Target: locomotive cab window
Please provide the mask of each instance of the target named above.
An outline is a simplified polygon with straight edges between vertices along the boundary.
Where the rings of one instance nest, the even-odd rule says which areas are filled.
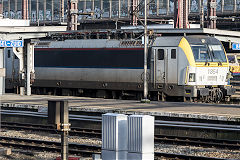
[[[164,49],[158,49],[158,60],[164,60]]]
[[[223,49],[221,45],[191,45],[194,56],[196,62],[226,62],[226,56]]]
[[[171,49],[171,59],[176,59],[176,49]]]

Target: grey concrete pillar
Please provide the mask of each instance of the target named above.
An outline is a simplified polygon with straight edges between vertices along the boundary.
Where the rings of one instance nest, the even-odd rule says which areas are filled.
[[[15,5],[14,11],[15,9],[15,19],[17,19],[17,10],[18,12],[17,6],[18,0],[15,0],[15,4],[14,7]]]
[[[5,93],[5,74],[4,59],[4,48],[0,48],[0,95],[6,94]]]
[[[60,0],[60,13],[59,11],[60,15],[60,22],[64,22],[64,9],[65,11],[64,4],[65,0]]]
[[[118,3],[118,18],[122,17],[121,16],[121,0],[119,0]]]
[[[8,0],[8,18],[12,18],[10,16],[10,10],[11,6],[10,2],[12,1]]]
[[[83,11],[86,12],[87,2],[87,0],[84,0]]]
[[[112,0],[109,0],[109,18],[112,18]]]
[[[224,11],[224,2],[225,4],[224,0],[222,0],[221,6],[221,10],[222,14]]]
[[[96,1],[92,0],[92,12],[95,13],[95,2]],[[92,16],[92,20],[93,19],[96,17]]]
[[[169,8],[170,10],[169,6],[169,2],[170,4],[169,0],[166,0],[166,15],[169,15]]]
[[[160,5],[159,1],[161,0],[157,0],[157,4],[156,8],[157,6],[156,11],[157,17],[159,14],[159,9]]]
[[[237,0],[234,0],[233,12],[235,13],[237,10]]]
[[[100,16],[102,19],[103,15],[103,11],[104,13],[103,6],[103,0],[100,0]]]
[[[39,19],[39,0],[36,0],[36,20],[38,23]]]
[[[44,0],[43,3],[43,12],[44,18],[43,16],[44,25],[46,21],[46,7],[47,3],[46,5],[46,0]]]
[[[29,41],[25,41],[24,48],[25,46],[24,51],[24,61],[25,65],[24,63],[25,72],[24,76],[25,84],[25,95],[26,95],[30,96],[31,94],[31,80],[34,79],[34,50],[34,44],[30,43]]]
[[[32,20],[32,12],[31,14],[32,10],[32,0],[29,0],[29,18],[31,22]]]
[[[51,11],[52,13],[51,18],[52,23],[54,19],[54,0],[52,0],[51,3]]]
[[[131,16],[129,13],[131,12],[132,1],[131,0],[127,0],[127,5],[128,9],[127,7],[128,13],[128,17],[132,17]]]

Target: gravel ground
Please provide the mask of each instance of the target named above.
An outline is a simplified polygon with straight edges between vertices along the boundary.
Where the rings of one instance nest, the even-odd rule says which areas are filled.
[[[168,145],[166,144],[156,144],[155,147],[155,151],[158,152],[162,152],[180,154],[185,154],[197,156],[210,157],[222,158],[229,159],[238,159],[240,160],[240,151],[238,150],[231,150],[212,148],[208,148],[189,146]],[[43,132],[22,131],[8,130],[3,130],[0,132],[0,136],[12,137],[21,138],[26,138],[39,140],[52,141],[60,142],[60,135],[55,134],[51,134]],[[55,159],[61,155],[59,153],[39,152],[17,150],[13,149],[11,155],[7,156],[0,156],[0,160],[15,159],[24,159],[28,160],[42,159],[46,160]],[[84,137],[71,136],[69,139],[69,142],[94,145],[101,145],[101,140],[97,139],[91,139]],[[71,155],[69,156],[73,156],[75,155]]]
[[[235,159],[240,160],[240,151],[238,150],[230,150],[214,148],[207,148],[191,146],[182,146],[174,145],[160,144],[156,144],[155,147],[155,151],[158,152],[164,152],[178,154],[183,154],[195,156],[209,157],[218,158],[231,159]]]

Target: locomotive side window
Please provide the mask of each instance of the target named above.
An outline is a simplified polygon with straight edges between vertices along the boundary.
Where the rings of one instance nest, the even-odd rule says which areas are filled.
[[[176,49],[172,49],[171,52],[171,59],[176,59]]]
[[[233,55],[228,55],[227,57],[229,61],[229,63],[235,63],[235,56]]]
[[[164,49],[158,49],[158,60],[164,60]]]
[[[10,58],[11,54],[9,49],[8,52],[8,58]]]

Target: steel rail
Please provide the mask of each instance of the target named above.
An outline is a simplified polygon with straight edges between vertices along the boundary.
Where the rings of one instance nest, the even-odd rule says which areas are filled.
[[[216,130],[227,131],[234,131],[239,132],[240,130],[240,125],[235,125],[217,124],[204,123],[192,122],[187,122],[175,121],[171,121],[155,120],[155,126],[160,127],[175,127],[200,129]],[[37,112],[25,111],[1,110],[0,114],[11,115],[27,116],[36,117],[42,117],[47,118],[47,113],[45,112]],[[70,114],[69,117],[70,120],[87,121],[97,122],[101,122],[101,117],[99,116],[78,115],[76,115]]]
[[[53,151],[61,152],[61,143],[59,142],[45,141],[39,140],[25,139],[21,138],[5,137],[0,137],[0,144],[4,146],[12,146],[18,148],[27,148],[32,150],[36,150]],[[101,148],[100,146],[88,145],[73,143],[69,143],[69,153],[74,154],[83,155],[89,157],[93,155],[91,154],[100,154],[101,150]]]
[[[16,148],[27,148],[33,150],[56,151],[59,152],[61,151],[61,143],[59,142],[45,141],[40,140],[24,139],[20,138],[4,137],[0,137],[0,144],[6,146],[12,146]],[[93,154],[100,154],[101,152],[101,146],[91,145],[86,145],[73,143],[69,143],[69,153],[71,154],[75,154],[82,155],[90,157]],[[200,160],[198,159],[207,160],[224,160],[220,158],[203,157],[199,156],[184,155],[182,154],[176,154],[160,152],[154,152],[154,154],[156,158],[160,158],[164,157],[168,158],[189,159],[191,159],[196,160],[194,159]]]
[[[200,146],[204,146],[212,148],[212,147],[221,148],[236,149],[240,149],[240,141],[238,140],[215,139],[185,137],[177,136],[159,135],[155,134],[155,143],[163,143],[172,144],[185,145]],[[58,133],[54,127],[55,126],[43,125],[34,125],[26,123],[26,124],[19,123],[3,122],[2,123],[2,128],[13,129],[25,130],[40,131],[54,133]],[[101,139],[101,130],[94,129],[74,128],[72,127],[69,133],[72,136],[81,136],[92,137]]]

